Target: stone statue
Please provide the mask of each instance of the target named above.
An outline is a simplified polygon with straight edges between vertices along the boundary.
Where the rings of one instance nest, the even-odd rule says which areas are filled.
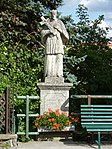
[[[42,21],[40,22],[42,26],[41,35],[41,39],[43,43],[45,46],[45,77],[63,77],[63,64],[64,44],[69,38],[68,34],[64,25],[62,21],[57,18],[57,10],[51,10],[51,18],[46,19],[43,17],[41,17]]]

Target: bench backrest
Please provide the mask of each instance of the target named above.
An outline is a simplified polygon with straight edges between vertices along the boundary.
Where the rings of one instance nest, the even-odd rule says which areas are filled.
[[[87,131],[112,131],[112,105],[81,105],[81,121],[82,127],[86,127]]]

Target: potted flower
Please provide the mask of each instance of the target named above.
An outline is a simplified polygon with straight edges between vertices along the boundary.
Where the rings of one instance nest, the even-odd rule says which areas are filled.
[[[80,123],[79,116],[79,115],[73,112],[72,111],[69,117],[71,124],[75,126],[74,127],[76,128],[77,131],[77,127],[78,128]]]
[[[39,129],[43,127],[44,127],[44,130],[43,131],[46,129],[54,131],[54,130],[57,131],[61,131],[65,129],[63,128],[65,128],[71,124],[73,120],[71,117],[67,116],[67,113],[66,113],[62,111],[61,113],[59,109],[56,109],[54,112],[53,110],[49,108],[48,111],[49,112],[44,113],[44,114],[37,117],[35,121],[35,127],[37,127]]]
[[[70,116],[69,115],[70,121],[73,125],[77,125],[79,122],[79,118],[73,111]]]

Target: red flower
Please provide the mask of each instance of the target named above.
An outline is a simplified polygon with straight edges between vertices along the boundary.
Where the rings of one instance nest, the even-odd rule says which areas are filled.
[[[60,114],[59,109],[56,109],[55,114],[57,116],[61,115]]]
[[[36,120],[40,120],[40,117],[37,117]]]
[[[74,112],[71,112],[71,115],[74,115]]]
[[[67,116],[67,113],[63,111],[62,110],[62,114],[66,116]]]
[[[48,110],[51,114],[52,110],[51,107],[50,109],[49,107]]]
[[[49,113],[45,114],[48,116],[49,116]]]
[[[67,122],[65,123],[70,124],[70,121],[68,120],[65,121]]]
[[[48,121],[51,122],[53,120],[49,118]]]
[[[78,122],[79,120],[79,118],[77,116],[74,120],[74,122]]]
[[[57,130],[59,127],[60,126],[56,123],[54,123],[54,126]]]
[[[56,127],[54,126],[52,126],[52,129],[56,129]]]
[[[72,120],[76,120],[72,117],[71,118]]]
[[[59,109],[56,109],[56,112],[59,112]]]
[[[37,121],[35,124],[36,128],[38,125]]]
[[[53,118],[51,119],[52,123],[55,119]]]
[[[46,125],[46,122],[43,122],[44,125]]]

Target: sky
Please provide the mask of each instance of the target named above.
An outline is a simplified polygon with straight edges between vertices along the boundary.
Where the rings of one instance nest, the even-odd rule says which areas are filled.
[[[89,18],[92,20],[97,19],[99,15],[104,15],[104,19],[105,18],[101,25],[99,26],[106,28],[104,27],[110,26],[112,28],[112,0],[64,0],[64,5],[59,7],[58,10],[58,11],[62,13],[62,16],[72,15],[72,17],[76,23],[78,20],[78,19],[76,15],[76,8],[77,8],[79,4],[84,4],[84,7],[85,5],[88,9]],[[109,37],[112,37],[112,29],[111,29],[109,33],[108,34]]]

